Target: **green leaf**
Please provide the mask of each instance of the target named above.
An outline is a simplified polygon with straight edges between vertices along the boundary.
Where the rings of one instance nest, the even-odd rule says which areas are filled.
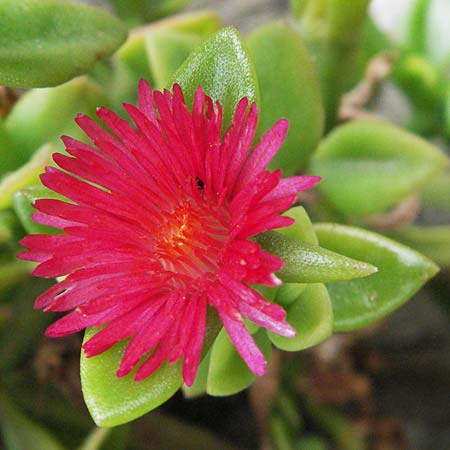
[[[181,372],[181,364],[177,363],[170,365],[166,362],[148,378],[139,382],[134,381],[133,377],[137,369],[125,377],[117,378],[116,372],[126,346],[127,342],[119,342],[109,350],[92,358],[88,358],[81,351],[80,372],[84,399],[94,421],[100,427],[113,427],[134,420],[168,400],[180,387],[182,383]],[[84,343],[99,330],[91,328],[85,331]]]
[[[297,206],[286,211],[283,215],[293,218],[296,222],[292,225],[278,230],[278,232],[285,236],[295,239],[303,243],[314,245],[318,245],[318,241],[308,214],[302,206]],[[300,283],[284,283],[280,287],[276,288],[276,295],[274,301],[284,307],[290,304],[299,297],[308,284]]]
[[[76,76],[87,72],[92,69],[97,61],[111,55],[125,39],[126,31],[121,22],[103,10],[76,3],[54,0],[2,0],[0,7],[0,85],[23,87],[41,87],[54,86],[65,82]]]
[[[13,207],[22,225],[27,232],[31,234],[55,234],[61,232],[55,228],[39,224],[32,220],[31,215],[36,211],[33,206],[35,201],[39,199],[63,199],[65,198],[41,185],[35,185],[15,192],[13,196]]]
[[[271,162],[271,168],[282,168],[285,175],[290,175],[304,168],[311,154],[317,146],[323,132],[324,118],[320,92],[320,86],[316,68],[307,50],[298,33],[293,30],[287,21],[278,21],[265,24],[251,33],[247,39],[247,43],[256,68],[261,94],[260,114],[258,130],[261,134],[272,126],[281,116],[289,119],[289,131],[282,147]]]
[[[18,151],[9,135],[9,134],[5,127],[4,122],[0,120],[0,177],[5,173],[13,170],[20,166],[21,163],[23,162],[18,152]]]
[[[359,120],[353,121],[338,128],[323,141],[314,156],[311,171],[323,177],[318,187],[331,205],[341,212],[348,215],[359,216],[382,212],[398,203],[407,196],[425,186],[427,182],[446,167],[448,160],[443,153],[424,140],[395,126],[380,121]]]
[[[197,35],[192,33],[181,32],[160,28],[155,28],[151,31],[148,31],[145,35],[145,40],[147,52],[147,56],[155,84],[154,87],[158,89],[167,88],[171,88],[169,81],[173,76],[176,71],[186,59],[194,48],[201,42],[201,38]]]
[[[443,225],[441,226],[426,227],[418,226],[408,226],[397,230],[389,231],[387,235],[404,244],[413,248],[419,252],[425,255],[439,265],[443,267],[450,267],[450,226]]]
[[[270,339],[274,345],[283,350],[290,351],[297,351],[305,349],[318,344],[330,336],[333,330],[333,313],[331,301],[326,288],[323,284],[309,284],[306,287],[295,300],[286,307],[287,317],[287,322],[295,328],[297,335],[293,338],[286,338],[269,331],[268,334]]]
[[[224,328],[219,334],[211,350],[211,356],[207,381],[207,393],[216,396],[225,396],[234,394],[243,390],[253,383],[257,376],[252,373],[238,353]],[[264,330],[260,329],[253,337],[256,343],[264,355],[266,360],[269,361],[271,353],[271,345]]]
[[[86,77],[79,77],[55,88],[39,89],[30,90],[21,97],[8,116],[6,122],[6,127],[13,141],[20,150],[22,164],[26,161],[35,150],[44,144],[50,142],[58,143],[60,148],[64,147],[60,141],[60,135],[69,135],[75,138],[80,138],[85,135],[76,124],[74,119],[78,113],[83,113],[94,117],[97,106],[109,106],[109,100],[101,87]]]
[[[171,397],[182,386],[181,365],[179,361],[171,365],[166,362],[148,378],[138,382],[133,379],[138,367],[125,377],[117,378],[116,373],[128,342],[121,341],[105,352],[89,359],[81,351],[80,368],[81,381],[84,399],[94,421],[98,426],[111,427],[123,424],[133,420],[159,406]],[[207,353],[220,329],[221,324],[214,310],[208,309],[207,326],[203,346],[203,354]],[[84,342],[91,338],[99,329],[91,327],[85,330]]]
[[[39,176],[43,171],[45,166],[51,163],[51,156],[55,149],[53,144],[47,144],[37,151],[28,163],[27,163],[19,169],[6,175],[0,182],[0,210],[8,208],[12,205],[13,194],[17,191],[25,187],[39,182]]]
[[[1,426],[5,445],[7,450],[64,450],[64,447],[46,430],[22,414],[16,408],[5,396],[1,391],[0,393],[0,410]]]
[[[353,258],[360,258],[378,267],[378,272],[364,279],[332,283],[327,285],[333,306],[335,331],[348,331],[360,328],[378,320],[395,310],[415,294],[425,282],[435,275],[438,270],[437,266],[427,258],[411,249],[378,234],[361,229],[342,225],[325,224],[316,224],[314,228],[322,246]]]
[[[307,283],[328,282],[340,280],[346,280],[354,278],[364,277],[375,272],[377,268],[369,264],[356,260],[328,250],[319,246],[303,243],[293,238],[285,236],[278,232],[269,231],[265,233],[258,235],[257,240],[264,250],[281,258],[285,262],[285,266],[276,274],[285,282],[291,283]]]
[[[244,97],[248,98],[249,102],[259,102],[258,84],[254,67],[239,33],[232,27],[226,27],[207,39],[202,45],[193,51],[174,76],[172,82],[179,83],[183,90],[187,104],[192,104],[194,94],[198,86],[202,86],[204,92],[214,100],[219,100],[223,108],[224,126],[227,127],[231,122],[232,115],[239,100]]]

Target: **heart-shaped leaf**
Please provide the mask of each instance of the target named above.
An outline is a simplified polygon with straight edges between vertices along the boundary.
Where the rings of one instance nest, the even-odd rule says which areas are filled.
[[[320,244],[326,248],[346,255],[353,258],[360,258],[378,267],[378,273],[363,279],[331,283],[327,286],[333,306],[335,331],[348,331],[360,328],[382,318],[403,304],[428,280],[435,275],[438,269],[434,263],[424,256],[407,247],[378,234],[354,227],[334,224],[316,224],[314,228],[318,237]]]
[[[261,112],[259,120],[259,129],[262,133],[275,123],[281,116],[289,119],[289,131],[282,147],[271,162],[272,168],[282,168],[285,174],[292,174],[302,169],[308,160],[310,155],[318,144],[323,130],[324,118],[317,70],[299,34],[292,29],[288,22],[280,21],[266,23],[251,33],[247,39],[247,43],[256,68],[261,94]]]
[[[296,299],[286,307],[287,317],[288,323],[293,326],[297,334],[294,338],[286,338],[269,331],[268,335],[274,345],[283,350],[290,351],[298,351],[315,345],[321,342],[331,335],[333,328],[333,314],[332,305],[326,287],[322,284],[308,284]]]
[[[6,128],[12,140],[20,151],[22,164],[26,161],[35,150],[44,144],[50,142],[58,143],[61,149],[63,147],[59,139],[61,135],[69,135],[75,138],[80,138],[84,135],[73,119],[79,113],[95,116],[97,106],[109,106],[109,100],[101,87],[86,77],[79,77],[55,88],[39,89],[30,90],[21,97],[8,116],[6,122]]]
[[[344,214],[358,216],[382,212],[395,205],[411,193],[420,189],[432,178],[446,167],[448,160],[443,153],[427,142],[412,134],[382,121],[366,120],[355,120],[338,128],[323,140],[313,159],[311,171],[324,177],[318,187],[324,194],[331,205]]]
[[[23,87],[41,87],[54,86],[65,82],[76,76],[87,72],[92,69],[97,61],[111,55],[126,38],[126,30],[119,20],[102,10],[77,3],[54,0],[1,0],[0,5],[0,85]]]
[[[206,390],[208,394],[216,396],[225,396],[234,394],[243,390],[249,386],[257,377],[249,369],[238,353],[225,330],[223,329],[219,334],[211,350],[211,357],[209,367]],[[256,343],[264,355],[266,360],[269,361],[271,353],[271,344],[264,330],[260,329],[253,337]]]
[[[266,251],[279,257],[284,261],[285,265],[281,270],[277,272],[277,276],[285,282],[292,283],[309,283],[328,282],[356,278],[365,277],[375,272],[377,268],[370,264],[353,259],[315,245],[303,243],[291,237],[285,236],[278,232],[270,231],[257,236],[257,241],[262,247]]]
[[[13,194],[20,189],[39,182],[39,174],[43,172],[45,166],[51,162],[51,156],[55,149],[53,144],[47,144],[37,151],[28,163],[27,163],[19,169],[6,175],[0,182],[0,210],[10,207],[12,204]]]
[[[229,125],[236,105],[241,98],[247,97],[250,103],[259,101],[258,84],[254,67],[239,33],[232,27],[226,27],[207,39],[202,45],[194,50],[173,77],[172,82],[178,82],[183,90],[187,104],[192,104],[194,94],[198,86],[202,87],[206,94],[214,100],[219,100],[223,107],[224,127]]]

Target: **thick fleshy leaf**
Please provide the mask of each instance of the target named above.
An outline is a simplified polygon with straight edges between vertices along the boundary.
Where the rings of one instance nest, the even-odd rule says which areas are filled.
[[[139,417],[159,406],[171,397],[182,385],[181,365],[179,361],[171,365],[166,362],[148,378],[138,382],[134,381],[134,375],[138,369],[138,367],[126,376],[119,378],[115,375],[128,342],[124,341],[118,343],[106,352],[88,359],[81,351],[80,368],[81,381],[84,399],[94,421],[98,426],[111,427],[126,423]],[[207,327],[203,347],[203,354],[207,353],[220,330],[221,324],[216,313],[212,310],[208,310]],[[95,328],[88,328],[85,333],[84,342],[91,338],[99,329]]]
[[[350,257],[363,259],[379,268],[377,273],[363,279],[332,283],[327,285],[333,306],[335,331],[348,331],[360,328],[382,318],[406,302],[428,280],[435,275],[438,270],[437,266],[426,257],[403,245],[375,233],[358,228],[334,224],[316,224],[314,228],[322,246]]]
[[[14,193],[13,198],[13,207],[22,225],[27,232],[31,234],[54,234],[60,231],[55,228],[39,224],[32,220],[31,215],[36,211],[33,206],[35,201],[39,199],[65,199],[63,197],[53,191],[50,190],[41,185],[34,186],[31,186],[20,190]]]
[[[432,178],[446,167],[448,160],[442,152],[417,136],[382,121],[357,120],[339,127],[322,142],[314,156],[311,171],[324,178],[318,186],[332,206],[344,214],[358,216],[382,212],[395,205],[411,193],[420,189]]]
[[[219,334],[211,350],[211,355],[206,390],[208,394],[216,396],[225,396],[234,394],[243,390],[249,386],[257,377],[249,369],[238,353],[225,330],[223,329]],[[262,352],[266,361],[270,361],[271,349],[271,344],[264,330],[260,329],[253,337],[256,343]]]
[[[287,118],[290,124],[288,133],[284,144],[271,163],[272,168],[282,168],[284,175],[290,175],[304,168],[312,152],[318,144],[323,131],[324,117],[321,99],[319,81],[316,68],[299,34],[292,29],[289,23],[282,21],[266,23],[251,33],[247,39],[247,43],[256,68],[261,94],[261,112],[259,120],[260,133],[272,126],[281,117]]]
[[[18,151],[9,135],[9,134],[5,127],[4,122],[0,120],[0,177],[4,174],[13,170],[19,167],[22,162],[23,162],[18,152]]]
[[[309,283],[328,282],[342,280],[346,280],[368,276],[376,271],[376,267],[370,264],[356,260],[328,250],[319,246],[303,243],[291,237],[285,236],[278,232],[271,231],[262,234],[257,237],[257,241],[262,247],[266,251],[279,257],[284,261],[285,265],[281,270],[277,272],[277,276],[285,282],[292,283]]]
[[[93,419],[98,426],[111,427],[125,423],[135,419],[155,408],[167,400],[180,388],[182,383],[181,372],[181,367],[178,362],[170,366],[167,362],[150,377],[140,382],[133,381],[135,370],[127,376],[118,379],[116,372],[127,343],[120,342],[108,351],[91,358],[87,358],[82,351],[80,363],[80,372],[84,399]],[[85,342],[99,330],[91,328],[86,331],[84,341]]]
[[[295,221],[294,225],[280,229],[279,232],[284,235],[295,239],[303,243],[314,245],[318,245],[318,241],[308,214],[302,206],[297,206],[286,211],[283,215],[293,218]],[[284,307],[290,304],[300,296],[308,284],[300,283],[288,283],[284,282],[280,287],[276,288],[276,294],[273,300],[277,303]]]
[[[0,421],[4,442],[6,449],[17,450],[64,450],[64,447],[46,430],[27,417],[22,413],[7,399],[3,393],[0,393]]]
[[[76,138],[80,138],[84,135],[74,121],[75,116],[80,112],[94,117],[97,106],[109,106],[108,98],[101,87],[86,77],[79,77],[55,88],[39,89],[30,90],[20,98],[7,118],[6,127],[11,138],[20,152],[22,164],[26,161],[35,150],[44,144],[50,142],[60,143],[60,147],[64,148],[59,138],[64,134]]]
[[[290,351],[298,351],[315,345],[321,342],[331,335],[333,328],[333,311],[331,301],[326,288],[323,284],[308,284],[296,299],[286,307],[287,317],[287,321],[295,330],[297,334],[294,338],[286,338],[269,331],[268,335],[274,345],[283,350]]]
[[[170,88],[169,83],[175,72],[187,58],[192,50],[201,42],[201,38],[197,34],[175,31],[156,27],[145,34],[145,41],[148,60],[154,82],[154,88],[160,89],[164,88]]]
[[[398,241],[413,248],[431,259],[439,265],[443,267],[450,267],[450,226],[443,225],[441,226],[426,227],[416,226],[408,226],[388,233],[389,236]]]
[[[55,149],[53,144],[47,144],[37,151],[31,159],[23,166],[19,169],[6,175],[0,182],[0,210],[10,207],[12,204],[13,198],[13,194],[17,191],[27,186],[35,184],[39,182],[39,174],[43,172],[45,166],[51,163],[51,156]]]
[[[204,89],[205,93],[214,100],[219,100],[223,108],[224,124],[226,128],[230,123],[232,114],[239,100],[246,96],[250,103],[259,101],[258,84],[254,67],[240,35],[234,27],[226,27],[207,39],[202,45],[194,50],[173,77],[172,82],[178,82],[183,90],[187,104],[192,104],[195,91],[199,85]]]
[[[103,10],[76,3],[57,0],[1,0],[0,9],[0,85],[23,87],[41,87],[54,86],[65,82],[76,76],[87,72],[92,69],[97,61],[111,55],[125,39],[126,31],[121,22]]]

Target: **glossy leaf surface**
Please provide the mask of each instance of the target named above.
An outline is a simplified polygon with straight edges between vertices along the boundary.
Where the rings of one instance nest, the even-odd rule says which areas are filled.
[[[231,395],[241,391],[249,386],[257,377],[249,369],[238,353],[225,330],[223,329],[217,338],[211,350],[211,356],[208,374],[206,390],[208,394],[216,396],[222,396]],[[269,361],[271,353],[271,344],[264,330],[259,330],[253,337],[256,343],[264,355],[266,360]]]
[[[267,232],[258,236],[257,241],[262,247],[266,251],[280,257],[285,262],[285,266],[276,274],[285,282],[291,283],[309,283],[326,282],[364,277],[373,273],[377,270],[375,266],[339,254],[316,245],[307,244],[290,237],[284,236],[280,233],[276,232]]]
[[[172,82],[178,82],[184,91],[187,105],[192,104],[194,93],[198,86],[202,86],[206,94],[214,100],[219,100],[223,106],[224,126],[229,126],[236,104],[243,97],[247,97],[250,103],[259,100],[258,86],[254,67],[239,33],[232,27],[226,27],[210,37],[199,47],[194,50],[173,77]]]
[[[81,379],[84,398],[93,419],[98,426],[109,427],[120,425],[135,419],[155,408],[170,398],[180,387],[182,383],[181,372],[181,367],[179,363],[170,365],[166,362],[152,375],[143,381],[137,382],[133,379],[136,369],[127,376],[119,378],[115,375],[127,343],[121,342],[109,350],[95,357],[87,358],[82,351],[80,363]],[[86,331],[84,340],[85,342],[99,330],[91,328]]]
[[[378,267],[378,272],[367,278],[333,283],[327,285],[333,306],[335,331],[348,331],[360,328],[380,319],[396,309],[407,301],[429,279],[435,275],[438,269],[436,265],[426,257],[403,245],[375,233],[358,228],[334,224],[317,224],[314,228],[319,239],[321,246],[346,255],[353,258],[360,258]]]
[[[293,326],[297,334],[294,338],[286,338],[278,335],[272,332],[267,332],[274,345],[283,350],[290,351],[298,351],[310,347],[319,343],[326,339],[333,332],[333,313],[332,306],[328,292],[326,288],[323,284],[308,284],[296,299],[286,307],[287,317],[288,323]]]

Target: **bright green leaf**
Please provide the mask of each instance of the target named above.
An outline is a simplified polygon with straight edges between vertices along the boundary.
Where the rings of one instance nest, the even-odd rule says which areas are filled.
[[[1,427],[5,444],[7,450],[64,450],[64,447],[46,430],[21,413],[16,408],[6,397],[1,391],[0,393],[0,411]]]
[[[81,351],[80,367],[81,381],[84,398],[93,419],[98,426],[111,427],[123,424],[133,420],[159,406],[171,397],[182,386],[181,365],[179,361],[171,365],[166,362],[148,378],[138,382],[134,381],[133,376],[139,368],[135,368],[128,376],[117,378],[116,373],[128,342],[121,341],[105,352],[92,358],[88,358]],[[203,346],[203,354],[205,355],[214,341],[221,327],[221,323],[214,309],[208,309],[207,326]],[[86,329],[84,343],[99,330],[93,327]]]
[[[175,72],[187,58],[192,50],[201,42],[201,38],[197,35],[192,33],[181,32],[155,27],[152,31],[148,31],[145,35],[145,40],[148,60],[154,81],[154,87],[158,89],[167,88],[171,88],[169,81]]]
[[[259,98],[258,85],[254,67],[239,33],[232,27],[226,27],[210,37],[199,47],[194,50],[173,77],[172,82],[178,82],[183,90],[188,105],[192,103],[195,92],[198,86],[202,86],[204,92],[214,100],[219,100],[223,108],[224,123],[226,127],[230,124],[233,112],[239,100],[244,97],[248,98],[249,102],[258,102]]]
[[[399,307],[415,294],[425,282],[435,275],[438,269],[434,263],[424,256],[403,245],[375,233],[358,228],[334,224],[317,224],[314,228],[322,246],[350,257],[362,259],[378,267],[378,273],[363,279],[332,283],[327,285],[333,306],[335,331],[348,331],[360,328],[382,318]]]
[[[381,121],[357,120],[339,127],[322,142],[314,156],[311,171],[323,177],[318,187],[331,205],[341,212],[350,215],[359,216],[382,212],[398,203],[408,195],[420,189],[431,179],[446,167],[448,160],[443,153],[424,140],[393,125]]]
[[[97,61],[111,55],[125,39],[126,31],[121,22],[103,10],[76,3],[56,0],[1,0],[0,5],[0,85],[21,87],[41,87],[54,86],[65,82],[76,76],[87,72],[92,69]]]
[[[160,405],[170,398],[180,387],[182,383],[181,372],[181,365],[177,363],[170,365],[166,362],[155,372],[149,377],[139,382],[133,380],[136,369],[127,376],[119,378],[115,375],[126,346],[126,342],[120,342],[106,352],[91,358],[87,358],[82,350],[80,364],[80,370],[83,393],[85,401],[93,419],[98,426],[107,427],[112,427],[128,422],[137,418]],[[91,328],[86,330],[84,341],[86,341],[96,333],[99,329]]]
[[[102,88],[86,77],[79,77],[55,88],[39,89],[30,90],[21,97],[8,116],[6,122],[6,127],[13,141],[21,152],[21,159],[24,163],[36,149],[48,142],[60,143],[61,148],[60,135],[69,135],[75,138],[81,138],[84,134],[74,121],[77,114],[83,113],[94,117],[97,106],[109,106],[109,101]]]
[[[262,234],[257,237],[257,242],[261,245],[264,250],[281,258],[285,262],[285,266],[276,274],[285,282],[292,283],[307,283],[328,282],[340,280],[345,280],[367,276],[375,272],[377,268],[369,264],[356,260],[328,250],[319,246],[303,243],[293,238],[285,236],[278,232],[271,231]]]
[[[48,198],[53,199],[63,199],[65,198],[41,185],[37,185],[36,186],[32,186],[20,190],[14,193],[13,198],[13,207],[22,225],[27,232],[31,234],[54,234],[60,231],[55,228],[39,224],[32,220],[31,215],[36,211],[33,206],[35,201],[39,199],[44,199]]]
[[[43,171],[45,166],[51,163],[51,156],[55,149],[53,144],[47,144],[37,151],[30,160],[29,162],[14,172],[12,172],[5,176],[0,183],[0,210],[10,207],[12,204],[13,194],[20,189],[39,182],[39,176]]]
[[[269,331],[268,334],[274,345],[283,350],[290,351],[297,351],[305,349],[318,344],[330,336],[333,330],[333,314],[332,305],[326,287],[322,284],[309,284],[300,294],[298,298],[296,299],[286,307],[287,317],[287,321],[296,331],[297,335],[293,338],[286,338]]]
[[[243,390],[249,386],[257,377],[249,369],[238,353],[224,328],[219,334],[211,350],[211,355],[207,383],[207,393],[216,396],[225,396],[234,394]],[[259,330],[253,337],[256,343],[264,355],[266,360],[269,361],[271,353],[271,345],[264,330]]]
[[[251,33],[247,39],[247,43],[256,68],[261,94],[259,129],[261,133],[270,128],[281,116],[289,119],[289,131],[282,147],[271,162],[272,168],[282,168],[285,175],[290,175],[304,168],[311,154],[318,144],[323,131],[324,119],[318,76],[316,68],[307,50],[298,33],[294,31],[288,23],[283,21],[278,21],[265,24]]]

